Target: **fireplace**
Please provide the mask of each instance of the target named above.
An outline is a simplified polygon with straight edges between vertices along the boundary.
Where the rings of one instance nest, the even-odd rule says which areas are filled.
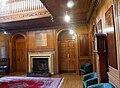
[[[53,52],[29,52],[28,55],[28,76],[50,76],[50,74],[54,74],[53,65]]]
[[[48,58],[33,58],[33,72],[36,73],[49,73],[48,64]]]

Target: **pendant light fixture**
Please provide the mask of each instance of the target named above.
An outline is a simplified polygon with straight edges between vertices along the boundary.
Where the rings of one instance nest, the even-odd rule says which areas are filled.
[[[66,13],[65,18],[64,18],[66,22],[70,22],[70,17],[67,12],[66,10]]]

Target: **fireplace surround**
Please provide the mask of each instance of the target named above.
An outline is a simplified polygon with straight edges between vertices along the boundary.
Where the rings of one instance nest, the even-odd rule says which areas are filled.
[[[29,52],[28,55],[28,70],[29,76],[31,73],[34,77],[34,73],[38,73],[38,75],[41,74],[42,71],[44,71],[45,75],[48,71],[48,73],[53,74],[54,74],[53,63],[53,56],[54,52]]]

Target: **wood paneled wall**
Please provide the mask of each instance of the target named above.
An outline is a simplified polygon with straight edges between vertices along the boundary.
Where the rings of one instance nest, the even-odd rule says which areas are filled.
[[[84,63],[89,62],[91,61],[90,50],[90,42],[87,40],[89,40],[89,36],[88,29],[89,31],[88,27],[89,26],[85,24],[83,25],[77,25],[77,24],[71,27],[70,29],[74,29],[73,30],[76,32],[77,36],[76,37],[77,41],[76,39],[77,43],[76,41],[77,45],[76,43],[77,48],[75,52],[77,54],[78,52],[78,56],[75,58],[79,58],[78,59],[76,63],[77,64],[78,62],[78,67],[76,67],[77,69],[77,73],[79,73],[79,71],[80,65]],[[58,28],[57,33],[58,36],[60,31],[61,33],[61,30],[65,31],[63,30],[69,30],[69,29],[68,27],[60,27],[62,28]],[[86,37],[83,37],[84,36]]]
[[[105,22],[105,14],[112,5],[113,5],[113,9],[115,20],[114,19],[115,23],[115,31],[116,33],[115,32],[115,35],[114,35],[116,39],[118,41],[114,41],[114,45],[115,43],[116,42],[118,42],[119,37],[118,39],[118,34],[117,35],[116,32],[117,34],[118,32],[118,28],[116,28],[116,24],[118,24],[116,20],[118,20],[116,16],[117,10],[116,12],[117,8],[117,5],[116,7],[117,3],[112,2],[115,1],[119,1],[117,0],[101,0],[101,3],[100,4],[94,12],[91,18],[89,28],[90,26],[90,33],[89,31],[91,38],[90,39],[91,43],[93,39],[93,33],[92,35],[93,31],[93,25],[98,25],[96,24],[100,21],[98,20],[102,20],[102,27],[103,31],[104,31],[106,27]],[[118,86],[119,83],[118,76],[120,80],[120,77],[118,73],[116,72],[119,72],[120,74],[120,72],[119,68],[115,70],[116,71],[113,75],[114,70],[113,69],[115,69],[115,67],[111,66],[109,66],[109,70],[110,69],[108,73],[109,78],[109,82],[115,85],[117,87],[115,88],[119,88],[119,84]],[[118,58],[119,54],[118,56],[118,50],[116,51],[117,53],[117,57],[116,55],[117,59],[117,63],[113,63],[115,64],[119,67],[119,63],[118,66],[117,64],[119,61],[119,56]],[[93,54],[92,53],[93,59],[93,63],[94,61],[96,58],[95,59]],[[109,32],[103,32],[107,34]],[[115,58],[112,58],[113,61]],[[112,77],[114,74],[114,78]],[[112,33],[114,34],[114,31]],[[116,44],[118,47],[117,43],[116,43]],[[98,69],[95,67],[94,67],[94,68]],[[112,69],[110,68],[114,68]],[[114,80],[116,81],[113,81]]]
[[[79,46],[80,50],[79,53],[80,51],[80,56],[89,56],[89,39],[88,34],[81,34],[80,36],[79,34],[80,44],[80,48]]]
[[[92,61],[91,52],[91,47],[92,49],[91,45],[89,30],[87,29],[89,29],[88,25],[84,25],[80,26],[78,25],[77,24],[76,29],[78,36],[78,52],[79,66],[80,69],[81,64],[88,62],[91,62]]]
[[[107,37],[108,45],[108,57],[109,65],[115,68],[116,69],[118,69],[117,59],[116,46],[114,33],[107,33]]]
[[[39,28],[35,29],[32,29],[32,31],[24,31],[23,29],[22,34],[23,32],[26,36],[27,48],[27,53],[31,51],[38,51],[45,52],[52,51],[56,52],[54,54],[54,68],[55,74],[58,74],[59,72],[58,57],[59,53],[57,52],[58,48],[58,44],[57,43],[58,39],[57,36],[58,36],[60,31],[67,30],[69,30],[69,28],[65,26],[57,26],[59,27],[54,27],[43,29],[45,30],[40,30]],[[88,39],[89,41],[88,25],[85,24],[81,25],[77,24],[73,26],[73,30],[75,30],[77,37],[76,35],[77,40],[75,44],[76,48],[76,49],[75,53],[79,52],[78,53],[78,54],[75,55],[79,55],[74,57],[77,58],[78,58],[76,62],[78,65],[76,65],[77,71],[79,74],[79,69],[81,64],[87,62],[91,61],[90,60],[90,50],[89,43]],[[18,31],[13,31],[10,36],[12,37],[12,35],[21,33],[21,30],[20,32]],[[36,31],[33,31],[34,30]]]
[[[8,39],[7,35],[4,35],[1,31],[0,36],[0,58],[8,58]]]
[[[45,51],[54,50],[55,46],[54,44],[55,42],[54,43],[55,39],[55,30],[43,30],[41,31],[29,31],[27,37],[28,35],[28,51]],[[43,39],[44,36],[45,39]],[[38,33],[38,37],[37,35]]]

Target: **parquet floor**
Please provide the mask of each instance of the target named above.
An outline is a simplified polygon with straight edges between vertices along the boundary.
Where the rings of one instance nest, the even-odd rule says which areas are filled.
[[[57,77],[64,78],[64,80],[62,84],[61,88],[83,88],[82,79],[83,78],[79,75],[74,74],[76,73],[62,73],[64,74],[54,75],[51,77]],[[24,73],[18,72],[14,72],[16,73],[11,73],[6,76],[26,76],[26,74]]]

